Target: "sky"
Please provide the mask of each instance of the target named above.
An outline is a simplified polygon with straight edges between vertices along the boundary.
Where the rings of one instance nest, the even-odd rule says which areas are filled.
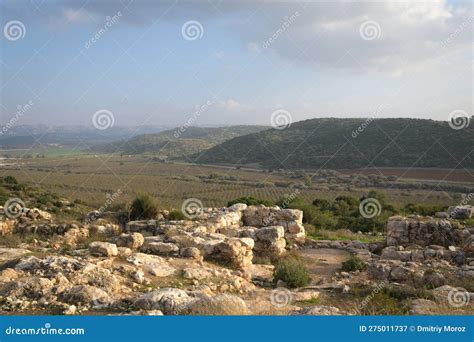
[[[0,38],[0,121],[26,124],[73,125],[94,125],[94,114],[104,112],[111,116],[114,125],[127,126],[155,125],[178,126],[188,123],[198,125],[271,124],[272,112],[284,110],[295,121],[320,117],[411,117],[446,121],[454,110],[473,114],[473,1],[291,1],[223,1],[61,0],[0,0],[0,22],[3,33]]]

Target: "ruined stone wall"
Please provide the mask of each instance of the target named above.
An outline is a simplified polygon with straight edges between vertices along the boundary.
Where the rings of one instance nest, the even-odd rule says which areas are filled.
[[[439,245],[447,247],[453,245],[461,245],[468,239],[470,235],[469,231],[453,226],[455,224],[450,221],[442,219],[437,219],[429,217],[418,217],[420,216],[408,217],[395,216],[388,219],[387,226],[387,245],[392,246],[414,244],[422,246],[435,245]]]

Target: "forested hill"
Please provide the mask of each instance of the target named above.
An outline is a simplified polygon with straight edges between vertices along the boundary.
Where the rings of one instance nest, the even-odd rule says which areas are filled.
[[[266,168],[290,168],[309,169],[320,168],[341,169],[367,167],[405,167],[474,168],[474,124],[462,129],[456,130],[450,127],[447,122],[429,120],[400,118],[394,119],[345,119],[325,118],[323,119],[313,119],[297,122],[284,129],[270,129],[226,141],[195,156],[197,162],[219,164],[256,164]]]
[[[217,127],[184,127],[165,131],[155,134],[145,134],[137,136],[125,141],[117,141],[113,143],[103,144],[95,146],[94,150],[101,152],[113,153],[116,152],[128,154],[150,154],[165,159],[173,159],[182,158],[202,151],[217,145],[223,142],[236,137],[260,131],[269,128],[264,126],[251,126],[239,125],[241,126]]]

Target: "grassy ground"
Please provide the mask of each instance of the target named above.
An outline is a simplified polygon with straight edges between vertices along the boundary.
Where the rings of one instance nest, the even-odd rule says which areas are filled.
[[[308,234],[309,238],[315,240],[330,240],[334,241],[338,240],[347,241],[357,240],[362,242],[369,243],[381,241],[386,238],[384,236],[357,234],[350,231],[346,229],[333,230],[335,231],[327,230],[314,230]]]

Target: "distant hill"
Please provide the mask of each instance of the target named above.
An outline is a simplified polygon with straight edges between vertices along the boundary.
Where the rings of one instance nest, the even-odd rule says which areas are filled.
[[[372,121],[364,119],[345,119],[326,118],[306,120],[294,123],[284,130],[270,129],[242,137],[238,137],[211,148],[196,156],[196,162],[219,164],[237,164],[241,165],[252,164],[267,168],[308,169],[326,168],[333,169],[347,169],[369,167],[407,167],[474,168],[474,123],[467,128],[456,130],[450,128],[447,122],[417,119],[377,119]]]
[[[69,146],[89,147],[98,144],[107,143],[128,138],[134,135],[148,133],[156,133],[163,131],[164,127],[154,126],[118,127],[111,127],[104,130],[100,130],[93,127],[79,126],[57,126],[35,125],[19,125],[13,127],[5,132],[1,132],[0,137],[0,148],[9,149],[43,147],[50,145]]]
[[[212,127],[189,127],[180,131],[177,129],[164,131],[156,134],[147,134],[139,135],[128,140],[124,140],[106,144],[97,145],[93,149],[99,152],[114,153],[137,154],[149,154],[164,159],[177,159],[196,154],[233,138],[261,131],[268,128],[264,126],[243,126],[238,126],[220,127],[216,128]]]

